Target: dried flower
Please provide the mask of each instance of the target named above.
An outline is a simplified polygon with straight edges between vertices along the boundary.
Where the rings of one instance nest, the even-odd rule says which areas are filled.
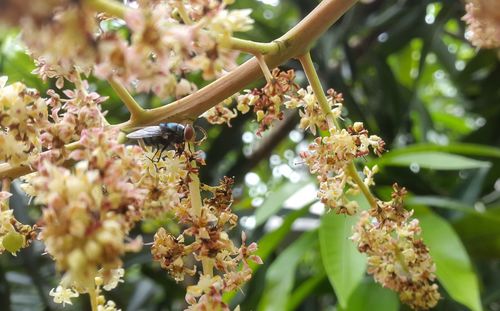
[[[290,102],[292,98],[297,98],[298,85],[294,82],[295,74],[293,70],[288,70],[287,72],[281,71],[276,67],[272,72],[272,80],[267,83],[262,89],[253,89],[252,91],[246,90],[245,94],[237,96],[237,109],[243,113],[248,112],[251,106],[256,114],[257,120],[260,125],[256,135],[262,136],[260,134],[269,128],[274,120],[281,120],[283,117],[283,113],[281,107],[285,102]]]

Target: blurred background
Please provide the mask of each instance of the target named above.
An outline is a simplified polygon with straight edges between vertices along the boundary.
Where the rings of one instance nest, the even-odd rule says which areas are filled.
[[[465,14],[463,1],[376,0],[357,4],[316,43],[312,55],[325,88],[333,88],[344,95],[346,125],[361,120],[367,129],[385,140],[390,151],[378,159],[368,157],[358,162],[358,168],[378,164],[381,171],[376,177],[375,193],[382,198],[389,198],[391,185],[396,182],[410,190],[407,205],[420,220],[424,238],[437,265],[442,299],[435,310],[500,310],[500,131],[500,65],[498,51],[478,50],[465,39],[468,35],[461,17]],[[232,121],[232,126],[211,126],[200,119],[198,124],[208,131],[208,140],[203,146],[207,164],[201,171],[202,182],[214,184],[225,175],[236,177],[234,209],[239,216],[239,227],[231,231],[239,246],[239,231],[244,230],[250,241],[257,241],[264,264],[256,268],[254,277],[242,291],[225,297],[232,307],[240,304],[241,310],[408,310],[397,300],[397,295],[375,284],[369,275],[352,289],[348,272],[364,268],[363,255],[358,255],[348,238],[355,220],[325,212],[316,198],[316,183],[298,156],[313,138],[298,129],[298,115],[288,111],[284,120],[278,123],[260,139],[254,134],[258,126],[249,113]],[[43,252],[43,245],[36,243],[13,258],[8,253],[0,257],[0,310],[59,310],[47,293],[59,282],[52,261]],[[146,246],[143,252],[125,257],[126,281],[106,296],[124,310],[179,310],[185,308],[184,289],[192,280],[177,285],[152,259]],[[256,26],[243,38],[267,42],[281,36],[316,6],[319,1],[303,0],[238,0],[234,7],[252,8]],[[15,29],[0,29],[0,75],[8,75],[10,82],[21,81],[43,93],[55,84],[44,84],[32,73],[34,63],[24,52]],[[128,113],[107,82],[90,79],[93,88],[110,99],[103,105],[111,124],[128,120]],[[30,205],[29,199],[18,193],[11,202],[18,220],[32,224],[41,212]],[[166,218],[146,223],[135,229],[149,243],[158,226],[164,226],[175,232],[181,229]],[[145,108],[169,104],[149,94],[140,94],[135,97]],[[297,61],[289,61],[281,69],[295,69],[299,83],[304,86],[306,81]],[[90,310],[87,299],[83,295],[65,310]],[[189,77],[202,87],[202,77],[194,74]],[[262,80],[249,87],[262,86]],[[345,299],[346,292],[354,293]]]

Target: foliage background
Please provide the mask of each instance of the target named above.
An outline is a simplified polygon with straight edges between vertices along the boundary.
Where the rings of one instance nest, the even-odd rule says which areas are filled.
[[[464,39],[465,27],[460,18],[464,15],[463,2],[449,0],[437,1],[378,0],[356,5],[318,41],[312,53],[324,86],[342,92],[345,98],[346,122],[363,121],[371,133],[381,136],[391,150],[379,159],[366,158],[364,165],[378,164],[381,168],[375,190],[380,197],[388,197],[391,183],[396,182],[410,190],[407,206],[415,209],[424,231],[423,236],[435,260],[443,298],[435,310],[500,310],[500,304],[500,97],[500,65],[497,51],[477,50]],[[233,121],[231,129],[225,126],[211,127],[200,120],[199,124],[208,130],[209,139],[204,148],[208,165],[202,171],[202,182],[213,184],[223,175],[235,176],[237,181],[235,208],[240,216],[240,224],[251,240],[258,241],[264,265],[259,267],[248,287],[226,299],[244,310],[406,310],[398,301],[396,295],[374,284],[370,277],[364,275],[365,258],[354,251],[354,245],[347,238],[354,220],[332,214],[319,218],[320,207],[314,200],[314,180],[309,177],[297,156],[311,138],[295,130],[299,118],[290,114],[261,140],[253,135],[257,125],[246,115]],[[53,263],[43,252],[43,245],[36,244],[14,257],[7,255],[0,257],[0,310],[55,310],[48,293],[57,283]],[[152,263],[146,246],[143,252],[125,258],[127,270],[126,282],[107,295],[125,310],[178,310],[184,307],[184,289]],[[272,41],[292,27],[316,5],[317,1],[301,0],[275,1],[238,0],[236,6],[254,8],[255,29],[246,38],[258,41]],[[0,34],[0,74],[9,76],[9,81],[21,81],[43,92],[54,85],[45,85],[32,74],[33,64],[18,42],[16,30],[1,29]],[[127,120],[127,112],[106,82],[92,80],[94,86],[101,94],[110,96],[104,107],[111,123]],[[23,195],[16,195],[11,203],[19,221],[32,224],[39,213]],[[176,224],[160,219],[153,223],[144,223],[136,232],[143,232],[145,241],[151,241],[155,229],[161,225],[177,230]],[[146,107],[168,104],[146,94],[135,97]],[[86,299],[78,299],[68,310],[89,310]],[[292,61],[283,66],[300,70],[298,62]],[[298,71],[298,79],[305,83],[304,75]],[[192,79],[202,85],[201,78],[193,75]]]

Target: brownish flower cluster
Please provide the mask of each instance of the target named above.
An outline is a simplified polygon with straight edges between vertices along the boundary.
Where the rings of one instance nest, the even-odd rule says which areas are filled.
[[[231,127],[230,121],[237,117],[237,112],[234,108],[232,109],[227,106],[232,105],[232,96],[221,103],[218,104],[213,107],[205,112],[202,116],[211,124],[227,124],[228,127]]]
[[[273,120],[280,120],[283,118],[282,105],[289,101],[294,100],[298,101],[297,97],[297,93],[300,88],[294,81],[296,75],[292,69],[285,72],[275,68],[271,73],[272,77],[262,89],[245,90],[246,93],[237,97],[237,108],[241,113],[246,114],[252,106],[259,123],[259,128],[257,132],[259,136],[272,125]]]
[[[351,239],[357,243],[359,251],[368,254],[368,273],[372,274],[377,282],[399,293],[400,299],[414,309],[428,309],[434,307],[440,299],[437,284],[432,283],[435,279],[435,267],[428,249],[420,237],[421,229],[417,219],[409,220],[413,212],[406,211],[403,206],[403,197],[407,191],[394,183],[393,189],[392,200],[387,202],[379,201],[377,207],[361,213],[361,218],[355,228],[355,232]]]
[[[251,270],[248,265],[248,259],[261,264],[260,258],[252,254],[257,250],[257,245],[253,243],[247,247],[245,243],[246,236],[242,236],[242,246],[238,249],[229,238],[227,231],[237,225],[237,216],[231,212],[233,179],[226,177],[221,181],[219,186],[199,185],[197,174],[196,163],[202,163],[197,153],[192,153],[189,148],[183,148],[181,153],[168,152],[166,158],[170,161],[177,157],[183,158],[182,163],[185,174],[176,174],[177,182],[172,182],[168,185],[175,187],[171,193],[179,193],[174,201],[159,201],[165,207],[159,208],[174,214],[179,224],[186,227],[179,236],[175,237],[162,228],[156,233],[152,250],[153,257],[177,281],[183,280],[186,275],[195,275],[198,267],[192,263],[192,259],[201,264],[202,272],[197,285],[188,287],[186,298],[191,310],[227,310],[228,306],[222,302],[222,294],[239,288],[251,278]],[[160,166],[170,172],[170,167],[164,166],[163,156],[159,160]],[[210,196],[201,201],[200,188]],[[213,274],[215,269],[220,274]]]
[[[466,6],[466,15],[462,18],[468,25],[466,36],[472,43],[474,45],[481,48],[500,48],[500,2],[493,0],[468,0]]]
[[[318,196],[325,205],[339,213],[351,215],[356,213],[358,206],[358,202],[349,200],[347,195],[357,193],[359,188],[350,175],[346,173],[346,167],[355,159],[367,155],[370,147],[375,154],[379,155],[383,152],[385,143],[381,138],[375,135],[369,135],[361,122],[356,122],[351,128],[338,130],[332,127],[329,132],[330,136],[318,137],[309,146],[309,150],[300,154],[302,158],[309,167],[311,173],[316,174],[320,185]]]

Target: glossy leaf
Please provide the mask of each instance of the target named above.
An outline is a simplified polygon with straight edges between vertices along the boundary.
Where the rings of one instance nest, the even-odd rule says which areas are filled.
[[[268,196],[265,201],[261,206],[257,208],[255,215],[256,223],[256,227],[262,224],[270,218],[273,215],[279,211],[282,207],[283,202],[284,202],[295,193],[305,186],[310,181],[309,180],[296,183],[287,183],[282,185]],[[304,202],[304,205],[311,203],[309,202]]]
[[[366,257],[357,250],[355,244],[349,238],[352,234],[352,228],[355,224],[358,218],[350,216],[338,215],[334,213],[329,213],[323,216],[319,231],[320,248],[323,264],[328,276],[330,282],[335,292],[341,306],[345,308],[350,297],[363,278],[366,268]]]
[[[380,158],[379,160],[374,162],[379,165],[397,166],[408,167],[411,165],[417,165],[422,168],[441,170],[451,170],[472,169],[489,167],[490,163],[485,161],[481,161],[454,154],[432,151],[427,152],[420,152],[405,154],[396,154],[392,155],[389,153]]]
[[[296,267],[299,261],[302,257],[315,243],[314,243],[317,237],[317,231],[312,231],[304,234],[284,251],[279,256],[270,266],[266,274],[266,283],[264,293],[259,304],[258,310],[273,311],[285,310],[289,296],[294,284]]]
[[[468,254],[465,249],[460,239],[449,223],[444,220],[425,207],[420,206],[415,208],[415,217],[419,219],[422,229],[422,236],[427,246],[429,247],[431,255],[436,265],[436,274],[441,284],[451,297],[474,311],[483,311],[480,299],[479,284],[478,278],[475,272]]]
[[[386,288],[384,288],[379,284],[375,283],[370,277],[364,280],[366,281],[360,283],[353,293],[349,300],[346,308],[339,307],[339,311],[364,311],[368,310],[373,311],[398,311],[400,305],[398,297],[396,293]]]

